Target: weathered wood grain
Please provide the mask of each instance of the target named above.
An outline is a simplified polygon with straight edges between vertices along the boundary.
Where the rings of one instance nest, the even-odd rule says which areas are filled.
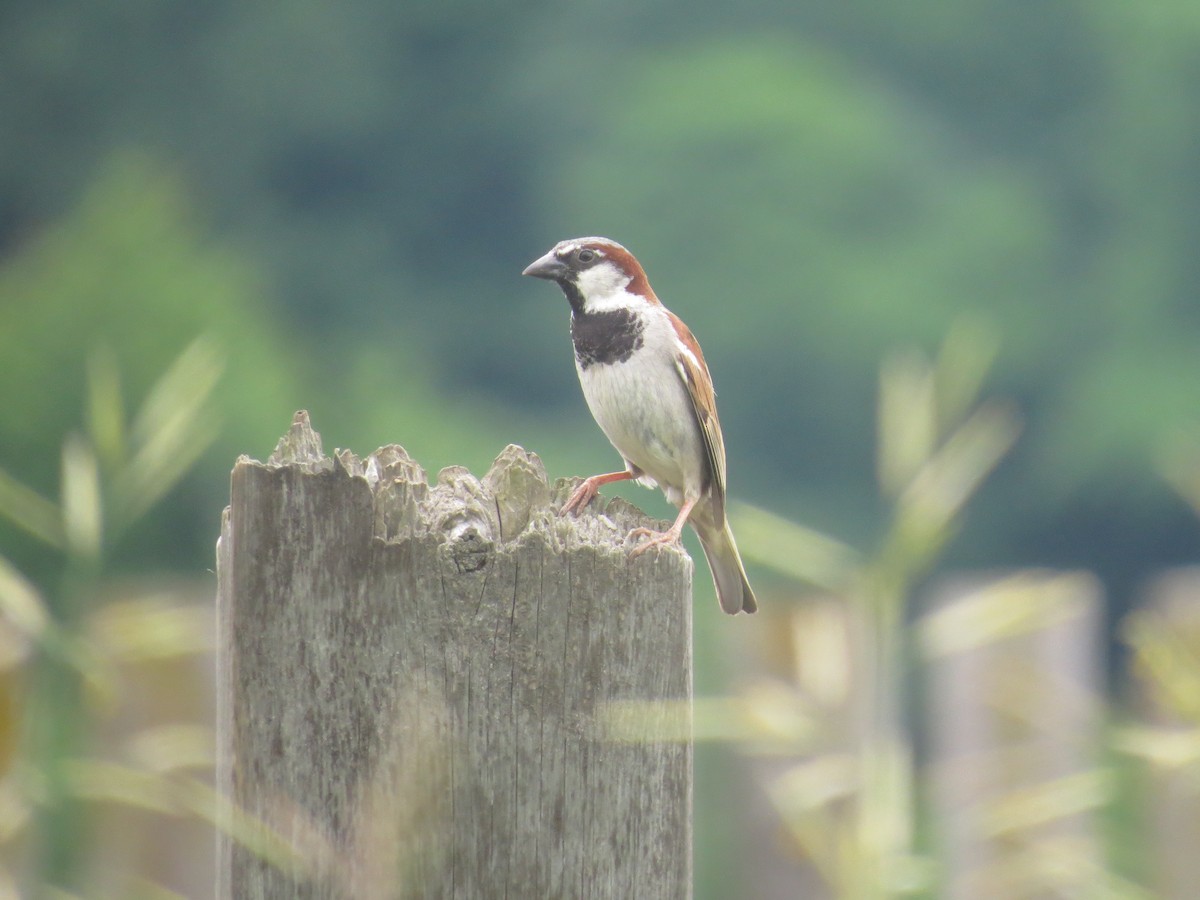
[[[538,456],[510,445],[481,481],[462,468],[445,469],[433,485],[400,447],[386,447],[362,461],[346,451],[325,458],[304,414],[300,415],[266,464],[241,458],[232,472],[231,498],[218,547],[219,686],[218,779],[239,808],[267,823],[300,851],[302,863],[270,863],[229,838],[221,839],[217,894],[222,897],[671,898],[691,896],[691,744],[664,739],[653,714],[638,717],[642,734],[614,736],[603,727],[610,702],[661,701],[691,709],[691,562],[682,551],[668,548],[629,560],[626,534],[646,521],[638,510],[616,499],[571,518],[556,514],[569,485],[550,486]]]

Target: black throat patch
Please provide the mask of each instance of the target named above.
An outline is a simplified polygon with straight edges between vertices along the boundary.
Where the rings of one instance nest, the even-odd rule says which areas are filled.
[[[577,363],[582,370],[594,364],[613,364],[627,361],[636,350],[643,346],[643,335],[644,325],[642,319],[631,310],[621,309],[598,313],[572,312],[571,331]]]

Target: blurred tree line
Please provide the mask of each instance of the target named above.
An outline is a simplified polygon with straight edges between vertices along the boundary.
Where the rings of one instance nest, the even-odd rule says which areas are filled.
[[[974,318],[999,336],[998,387],[1018,398],[1028,422],[1021,443],[984,493],[952,562],[1082,565],[1105,574],[1118,596],[1146,571],[1195,551],[1191,520],[1154,471],[1157,451],[1200,407],[1197,176],[1200,111],[1192,101],[1200,47],[1200,12],[1183,0],[1134,8],[1111,0],[878,4],[838,2],[676,8],[665,4],[523,4],[500,11],[481,3],[232,4],[18,2],[0,11],[0,380],[0,463],[50,493],[62,435],[80,419],[84,358],[99,345],[115,356],[133,398],[200,332],[214,336],[228,369],[215,397],[221,431],[196,472],[115,552],[126,567],[208,566],[228,469],[237,452],[265,453],[296,407],[307,406],[332,443],[364,449],[398,440],[428,465],[482,465],[509,439],[538,448],[556,475],[601,469],[613,456],[585,413],[570,365],[565,304],[516,276],[525,263],[561,237],[598,232],[625,242],[645,263],[660,294],[699,334],[718,381],[735,494],[861,543],[880,513],[871,483],[874,373],[888,346],[934,346],[955,319]],[[48,567],[35,545],[6,528],[0,540],[26,567]]]

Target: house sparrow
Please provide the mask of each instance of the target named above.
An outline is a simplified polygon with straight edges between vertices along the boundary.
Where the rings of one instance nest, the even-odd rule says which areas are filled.
[[[557,282],[572,307],[571,330],[577,371],[586,401],[595,419],[625,462],[626,470],[587,477],[563,506],[564,515],[583,508],[604,484],[631,478],[648,487],[659,486],[680,513],[666,533],[638,528],[630,536],[646,538],[630,555],[637,555],[658,544],[678,544],[685,521],[690,523],[699,537],[712,573],[720,605],[726,613],[755,612],[758,607],[725,515],[726,462],[711,378],[699,346],[687,326],[661,304],[636,258],[620,244],[604,238],[594,237],[563,241],[527,267],[522,274]]]

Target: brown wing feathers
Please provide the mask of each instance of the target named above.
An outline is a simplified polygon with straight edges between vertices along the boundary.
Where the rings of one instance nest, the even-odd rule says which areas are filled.
[[[685,323],[672,313],[666,311],[681,343],[689,352],[679,352],[677,359],[677,365],[687,387],[695,416],[703,437],[711,479],[712,508],[716,526],[723,527],[725,517],[726,465],[722,433],[716,413],[715,393],[700,346]]]

